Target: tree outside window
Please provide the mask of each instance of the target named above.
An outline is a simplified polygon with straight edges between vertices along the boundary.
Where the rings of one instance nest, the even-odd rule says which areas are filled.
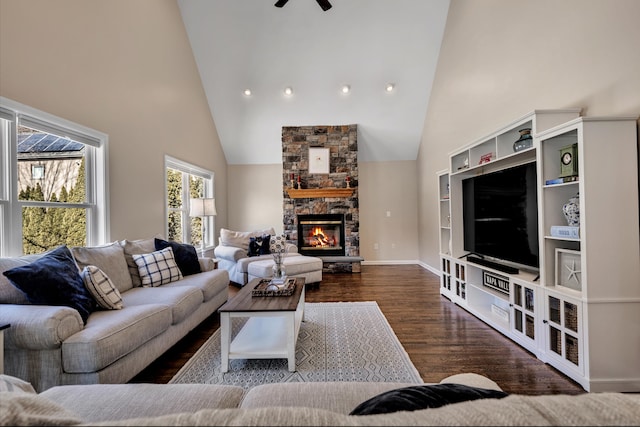
[[[86,209],[72,206],[86,203],[85,152],[84,144],[26,127],[20,126],[18,132],[17,156],[19,200],[26,202],[47,202],[40,206],[26,206],[22,208],[22,226],[23,254],[31,254],[43,252],[63,244],[71,246],[86,246]]]

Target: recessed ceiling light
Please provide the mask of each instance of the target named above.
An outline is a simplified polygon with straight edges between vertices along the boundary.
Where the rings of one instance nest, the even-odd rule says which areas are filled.
[[[293,91],[292,87],[285,87],[284,92],[284,94],[288,96],[291,95],[292,95]]]
[[[244,95],[246,96],[250,96],[252,92],[251,91],[250,89],[245,89],[243,92]]]
[[[346,84],[341,87],[342,94],[343,93],[345,94],[350,92],[350,86]]]
[[[388,83],[385,88],[386,91],[388,92],[392,92],[394,90],[395,86],[396,85],[392,83]]]

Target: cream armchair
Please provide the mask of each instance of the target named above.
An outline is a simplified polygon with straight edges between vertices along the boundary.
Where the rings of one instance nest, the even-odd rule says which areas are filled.
[[[272,255],[268,254],[249,256],[249,250],[250,242],[252,237],[261,237],[267,235],[272,236],[276,235],[276,231],[272,228],[247,232],[234,231],[221,228],[219,240],[219,245],[215,247],[214,254],[218,261],[218,268],[226,270],[229,274],[230,281],[238,285],[243,286],[248,283],[248,268],[250,263],[261,260],[272,259]],[[300,256],[296,245],[289,243],[287,245],[287,256]]]

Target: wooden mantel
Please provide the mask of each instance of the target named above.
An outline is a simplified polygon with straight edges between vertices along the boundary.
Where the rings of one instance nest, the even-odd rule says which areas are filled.
[[[306,198],[330,198],[351,197],[355,188],[320,188],[300,189],[288,188],[287,190],[289,197],[293,199]]]

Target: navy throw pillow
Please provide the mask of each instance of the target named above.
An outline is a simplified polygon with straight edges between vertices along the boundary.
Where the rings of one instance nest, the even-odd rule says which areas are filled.
[[[89,315],[95,308],[95,301],[85,286],[77,266],[68,247],[64,244],[46,253],[35,261],[27,265],[16,267],[2,272],[9,280],[11,284],[23,292],[30,303],[38,305],[67,306],[77,310],[85,324]]]
[[[250,240],[248,254],[249,257],[261,255],[270,254],[270,240],[271,236],[267,234],[267,235],[260,236],[254,237],[250,237]]]
[[[183,276],[186,276],[202,272],[198,258],[197,252],[194,246],[189,244],[183,244],[171,241],[166,241],[161,239],[155,238],[154,242],[156,250],[161,250],[167,247],[171,247],[173,251],[176,262]]]
[[[479,399],[492,398],[502,398],[508,396],[505,392],[451,383],[424,385],[411,386],[388,391],[373,397],[358,405],[349,415],[367,415],[389,413],[400,411],[411,411],[429,408],[436,408],[450,404]]]

